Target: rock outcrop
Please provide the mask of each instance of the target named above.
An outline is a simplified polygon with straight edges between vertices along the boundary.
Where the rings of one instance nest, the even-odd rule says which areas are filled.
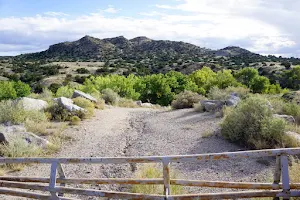
[[[38,146],[42,148],[46,148],[49,144],[50,145],[52,144],[47,140],[34,134],[30,132],[27,132],[24,126],[22,125],[13,125],[11,126],[5,126],[1,127],[0,134],[0,143],[5,144],[10,143],[17,139],[20,139],[29,144],[32,144]]]
[[[224,101],[216,100],[201,100],[200,103],[203,106],[204,110],[205,111],[210,112],[214,112],[222,109],[225,104],[225,102]]]
[[[81,97],[82,97],[89,100],[93,102],[97,102],[97,99],[90,95],[78,90],[75,90],[72,96],[72,98]]]
[[[229,96],[228,100],[226,100],[226,106],[235,106],[233,107],[237,106],[237,105],[241,100],[239,96],[237,95],[239,94],[233,93]]]
[[[295,123],[295,118],[293,116],[289,115],[284,115],[274,114],[273,117],[278,118],[284,119],[286,122],[291,123]]]
[[[70,112],[82,111],[86,111],[86,110],[74,104],[72,99],[71,99],[64,97],[60,97],[55,99],[57,101],[58,105],[64,108]]]
[[[47,108],[48,107],[48,103],[47,102],[43,100],[30,98],[26,97],[22,97],[20,98],[19,98],[15,100],[16,104],[17,105],[22,107],[26,110],[43,110]]]

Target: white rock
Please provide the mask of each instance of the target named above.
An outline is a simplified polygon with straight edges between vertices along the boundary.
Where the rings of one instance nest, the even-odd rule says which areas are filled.
[[[22,106],[25,110],[43,110],[48,107],[48,103],[47,102],[43,100],[30,98],[26,97],[22,97],[15,100],[15,101],[18,106]]]
[[[55,99],[59,105],[60,106],[64,108],[70,112],[77,111],[86,111],[86,110],[74,104],[72,99],[71,99],[64,97],[60,97]]]
[[[293,116],[289,115],[285,115],[273,114],[273,117],[278,118],[284,119],[285,121],[291,123],[295,123],[295,118]]]
[[[72,98],[81,97],[85,98],[93,102],[97,102],[97,99],[90,95],[78,90],[75,90],[72,96]]]

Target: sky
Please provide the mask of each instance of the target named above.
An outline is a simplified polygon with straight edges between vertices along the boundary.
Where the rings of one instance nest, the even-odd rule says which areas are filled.
[[[21,54],[46,50],[50,45],[60,42],[77,40],[84,36],[88,35],[102,39],[121,35],[129,39],[139,36],[143,36],[159,40],[171,40],[188,42],[199,46],[214,49],[219,49],[229,46],[239,46],[260,54],[268,55],[269,54],[287,57],[300,57],[300,0],[83,0],[0,0],[0,56]]]

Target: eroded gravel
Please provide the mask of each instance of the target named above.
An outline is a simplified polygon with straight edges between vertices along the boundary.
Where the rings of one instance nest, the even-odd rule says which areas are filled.
[[[65,133],[74,138],[73,142],[65,144],[61,152],[55,155],[55,157],[109,157],[132,156],[159,155],[174,155],[193,154],[217,152],[238,151],[242,148],[224,140],[216,134],[220,120],[211,114],[203,113],[196,113],[191,109],[187,109],[172,111],[167,111],[147,109],[115,108],[100,111],[97,111],[95,117],[85,121],[78,127],[69,128]],[[244,181],[263,181],[269,177],[273,167],[273,160],[264,160],[264,162],[254,159],[241,160],[223,161],[203,163],[192,163],[172,164],[172,169],[178,172],[180,178],[185,178],[199,180],[221,180]],[[65,172],[67,177],[80,178],[101,178],[132,177],[134,172],[138,166],[132,165],[89,165],[81,164],[79,165],[64,165]],[[50,169],[49,165],[34,165],[27,168],[20,172],[13,174],[20,176],[31,176],[48,177],[50,173]],[[107,190],[128,191],[130,188],[114,185],[90,185],[85,187],[100,190]],[[211,191],[210,189],[187,188],[188,192]],[[88,197],[77,196],[77,198],[84,199],[97,199],[92,197]],[[11,197],[0,197],[2,199],[22,199]],[[72,187],[83,187],[82,185],[72,185]]]

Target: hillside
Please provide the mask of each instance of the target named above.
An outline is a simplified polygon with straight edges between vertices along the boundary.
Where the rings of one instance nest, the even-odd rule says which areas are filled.
[[[181,72],[185,74],[189,74],[196,70],[200,69],[204,66],[209,66],[212,70],[217,71],[224,69],[230,69],[235,71],[248,66],[258,69],[260,74],[272,79],[273,83],[278,80],[277,75],[281,73],[286,69],[300,64],[300,58],[286,58],[260,55],[239,47],[231,46],[218,50],[213,50],[187,43],[175,41],[163,40],[155,40],[142,36],[131,39],[127,39],[122,36],[112,38],[100,39],[89,36],[85,36],[77,41],[69,42],[64,42],[52,45],[46,50],[41,52],[25,54],[13,57],[0,57],[0,80],[4,79],[21,80],[32,85],[39,83],[48,86],[52,83],[62,83],[72,79],[81,84],[88,75],[104,75],[114,73],[124,75],[132,74],[139,75],[144,75],[156,73],[166,73],[172,70]]]

